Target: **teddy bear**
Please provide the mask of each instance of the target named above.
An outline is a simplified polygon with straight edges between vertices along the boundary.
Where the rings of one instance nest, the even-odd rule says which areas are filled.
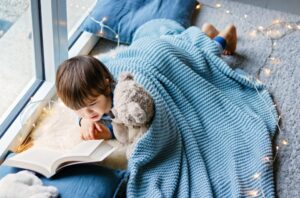
[[[112,120],[112,124],[115,136],[118,141],[126,146],[126,153],[127,159],[129,159],[138,141],[145,133],[148,129],[150,125],[154,115],[154,102],[150,94],[141,86],[135,81],[133,75],[127,72],[125,72],[120,74],[118,82],[115,87],[114,92],[114,105],[111,111],[115,117]]]

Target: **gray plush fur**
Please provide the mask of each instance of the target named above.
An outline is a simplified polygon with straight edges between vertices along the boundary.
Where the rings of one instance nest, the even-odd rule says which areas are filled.
[[[154,114],[154,103],[152,98],[150,94],[141,86],[135,81],[133,75],[129,73],[122,73],[116,86],[114,92],[114,106],[111,112],[115,115],[112,123],[115,135],[117,140],[122,143],[127,145],[126,155],[128,159],[129,159],[137,142],[147,130]]]

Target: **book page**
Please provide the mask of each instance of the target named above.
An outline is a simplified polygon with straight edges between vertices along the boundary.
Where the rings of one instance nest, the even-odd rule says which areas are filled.
[[[66,156],[90,156],[97,148],[103,141],[104,140],[89,140],[87,141],[83,141],[77,145],[70,151],[63,155]]]
[[[105,142],[104,142],[90,155],[90,159],[93,161],[101,161],[103,160],[111,154],[116,148]]]
[[[85,163],[101,161],[111,154],[115,149],[114,147],[102,140],[90,140],[81,142],[77,145],[70,151],[63,153],[61,151],[57,151],[44,148],[32,148],[18,154],[12,157],[7,159],[3,164],[4,165],[16,167],[23,168],[35,171],[40,173],[47,177],[51,177],[55,173],[57,168],[61,166],[65,166],[74,163]]]
[[[41,167],[46,170],[50,173],[51,171],[51,165],[61,157],[62,155],[61,153],[56,151],[42,148],[33,148],[25,151],[7,159],[3,164],[4,165],[12,166],[16,167],[25,168],[32,170],[35,170],[35,167]]]
[[[81,152],[75,152],[77,155],[75,156],[70,155],[66,155],[55,163],[53,166],[56,170],[57,171],[67,166],[78,164],[87,163],[99,162],[103,160],[111,154],[116,148],[105,142],[106,141],[100,142],[98,140],[98,145],[94,151],[88,156],[79,156],[78,154]],[[89,150],[91,147],[92,146],[84,145],[77,148],[81,148],[86,149],[85,147],[90,147]],[[94,142],[90,145],[94,146],[95,144]]]

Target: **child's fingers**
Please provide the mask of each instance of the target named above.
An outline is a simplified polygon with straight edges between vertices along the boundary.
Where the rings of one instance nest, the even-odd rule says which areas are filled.
[[[92,139],[96,139],[96,135],[98,131],[97,130],[95,126],[94,127],[94,128],[92,132],[92,134],[90,134],[90,135]]]
[[[85,133],[86,135],[86,130],[85,130],[81,128],[80,133],[81,139],[84,140],[85,140],[86,136]]]
[[[95,139],[94,136],[95,127],[94,124],[89,128],[88,135],[88,139],[90,140]]]
[[[83,140],[88,140],[89,133],[87,132],[89,131],[85,131],[82,135],[83,136]]]
[[[92,131],[92,127],[89,127],[88,129],[81,131],[81,139],[84,140],[88,140],[92,139],[90,136],[90,131]]]
[[[97,130],[99,131],[97,132],[102,132],[102,128],[101,128],[100,124],[96,123],[95,125]]]
[[[84,134],[82,132],[81,135],[80,135],[82,140],[85,140]]]

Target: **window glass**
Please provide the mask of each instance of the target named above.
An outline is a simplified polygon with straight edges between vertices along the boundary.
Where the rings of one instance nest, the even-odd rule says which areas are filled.
[[[30,1],[28,0],[0,0],[0,62],[1,60],[0,69],[0,82],[1,86],[0,93],[0,118],[3,122],[3,115],[19,100],[21,95],[30,87],[30,83],[35,79],[35,72],[33,48],[32,27]]]
[[[83,0],[85,1],[77,0],[68,0],[66,1],[67,5],[67,13],[68,29],[69,37],[73,35],[69,35],[72,34],[74,34],[77,30],[81,30],[79,28],[81,23],[82,23],[89,13],[95,4],[96,2],[96,0]]]

